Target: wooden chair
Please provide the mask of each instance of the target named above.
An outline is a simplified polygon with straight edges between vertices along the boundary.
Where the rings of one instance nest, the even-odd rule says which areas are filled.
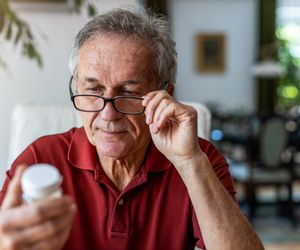
[[[280,208],[287,212],[288,217],[294,225],[295,224],[294,211],[293,213],[292,186],[292,181],[293,177],[290,157],[287,157],[286,151],[288,143],[288,132],[285,128],[285,122],[283,118],[278,116],[272,116],[263,121],[261,125],[259,140],[259,162],[251,164],[249,175],[250,175],[246,183],[246,194],[249,206],[249,219],[252,220],[255,215],[255,211],[258,203],[257,196],[257,188],[261,186],[273,186],[276,190],[277,205],[280,205]],[[282,201],[279,194],[279,189],[284,186],[287,190],[288,196],[286,200]]]

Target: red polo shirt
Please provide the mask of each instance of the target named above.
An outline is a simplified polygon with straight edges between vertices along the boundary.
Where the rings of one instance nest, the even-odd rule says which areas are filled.
[[[174,167],[156,148],[153,143],[150,143],[145,159],[138,173],[123,191],[119,192],[103,172],[98,160],[95,147],[90,144],[83,128],[74,128],[66,133],[42,137],[34,142],[17,158],[8,174],[0,195],[0,204],[3,199],[9,182],[18,164],[25,163],[29,165],[37,163],[48,163],[58,167],[64,179],[62,186],[65,193],[73,196],[78,208],[70,236],[64,248],[72,250],[78,249],[82,250],[105,249],[112,250],[116,249],[120,250],[124,249],[131,250],[138,249],[153,250],[166,249],[179,250],[194,249],[195,244],[204,250],[204,245],[198,223],[186,188],[180,176]],[[203,139],[199,139],[200,146],[207,155],[218,177],[233,198],[235,193],[231,176],[229,172],[227,163],[213,145]]]

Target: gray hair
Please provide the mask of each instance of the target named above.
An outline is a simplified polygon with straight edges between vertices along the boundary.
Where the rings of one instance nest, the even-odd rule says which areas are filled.
[[[72,75],[75,75],[78,62],[79,51],[83,44],[89,40],[100,34],[111,33],[119,35],[132,36],[137,39],[144,41],[150,48],[153,54],[155,62],[154,69],[161,81],[168,80],[175,83],[177,67],[175,43],[171,35],[169,24],[163,16],[158,15],[138,9],[115,9],[96,17],[89,22],[80,30],[75,39],[69,62],[69,68]]]

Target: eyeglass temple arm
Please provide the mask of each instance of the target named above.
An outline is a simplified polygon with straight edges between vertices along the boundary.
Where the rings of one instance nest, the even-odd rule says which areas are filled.
[[[72,86],[70,85],[72,85],[73,77],[72,75],[69,81],[69,91],[71,99],[72,99],[73,95],[74,95],[72,90]]]
[[[170,82],[171,81],[167,80],[163,82],[162,86],[162,90],[167,90],[168,86],[169,86]]]

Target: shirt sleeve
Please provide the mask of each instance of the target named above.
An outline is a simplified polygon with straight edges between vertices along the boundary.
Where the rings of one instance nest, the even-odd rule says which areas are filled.
[[[1,189],[0,194],[0,207],[6,194],[7,189],[10,182],[14,175],[16,169],[18,165],[23,164],[28,165],[28,166],[36,163],[36,161],[32,144],[26,148],[16,159],[12,164],[10,169],[7,171],[6,172],[6,178]]]
[[[213,169],[216,175],[226,190],[233,200],[237,203],[236,194],[236,192],[234,188],[234,184],[233,179],[229,170],[229,166],[226,160],[222,155],[214,146],[213,144],[202,139],[200,139],[199,142],[200,146],[203,151],[207,156]],[[200,249],[206,249],[204,243],[201,233],[196,215],[194,209],[192,209],[192,220],[194,231],[194,236],[196,240],[196,246]]]

